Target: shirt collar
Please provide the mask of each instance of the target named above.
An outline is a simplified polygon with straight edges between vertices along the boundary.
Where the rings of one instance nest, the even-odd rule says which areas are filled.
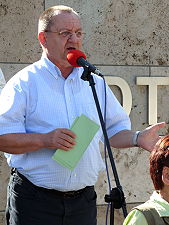
[[[161,217],[169,217],[169,203],[161,197],[161,195],[156,191],[155,190],[150,198],[150,200],[154,202],[155,206],[155,210],[156,209],[160,216]]]
[[[46,56],[42,55],[41,59],[43,64],[50,73],[53,76],[57,79],[60,75],[61,78],[62,76],[60,69],[49,60]],[[72,72],[68,77],[67,80],[73,80],[78,77],[81,76],[82,72],[83,72],[83,68],[79,67],[75,67]]]

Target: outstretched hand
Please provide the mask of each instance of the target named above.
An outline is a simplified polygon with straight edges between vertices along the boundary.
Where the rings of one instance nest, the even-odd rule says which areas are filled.
[[[164,122],[160,122],[162,123],[158,123],[149,127],[148,127],[142,131],[140,133],[138,137],[138,146],[145,149],[146,150],[150,151],[150,153],[153,149],[158,140],[161,138],[158,133],[158,132],[161,128],[165,127],[166,123]]]

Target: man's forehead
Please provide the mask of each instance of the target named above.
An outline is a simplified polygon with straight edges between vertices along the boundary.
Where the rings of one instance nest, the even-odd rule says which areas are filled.
[[[72,13],[60,13],[56,15],[55,15],[53,19],[53,26],[55,26],[57,28],[61,29],[62,27],[66,29],[69,29],[73,27],[77,27],[79,30],[81,27],[81,23],[80,19],[76,14]]]
[[[80,17],[74,13],[72,12],[57,11],[56,10],[55,16],[54,14],[53,20],[57,22],[57,21],[61,22],[62,21],[67,22],[65,21],[72,19],[70,20],[76,21],[80,23]]]

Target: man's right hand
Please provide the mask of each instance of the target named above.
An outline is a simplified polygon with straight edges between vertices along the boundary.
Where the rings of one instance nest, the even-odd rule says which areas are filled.
[[[47,148],[54,149],[61,149],[67,151],[73,148],[76,143],[75,140],[76,136],[71,130],[63,128],[58,128],[60,129],[56,129],[44,135],[46,136],[44,141]]]

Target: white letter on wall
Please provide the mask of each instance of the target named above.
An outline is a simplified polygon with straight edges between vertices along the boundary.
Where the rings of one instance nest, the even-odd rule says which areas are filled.
[[[130,114],[132,105],[132,96],[130,88],[127,82],[123,79],[119,77],[105,76],[105,79],[108,85],[115,85],[119,87],[121,89],[123,102],[122,104],[124,109],[128,115]]]
[[[137,77],[136,83],[138,84],[136,85],[148,85],[149,89],[149,93],[148,102],[149,100],[148,109],[148,120],[149,125],[151,125],[157,123],[157,86],[160,85],[169,85],[169,78],[167,77]]]

